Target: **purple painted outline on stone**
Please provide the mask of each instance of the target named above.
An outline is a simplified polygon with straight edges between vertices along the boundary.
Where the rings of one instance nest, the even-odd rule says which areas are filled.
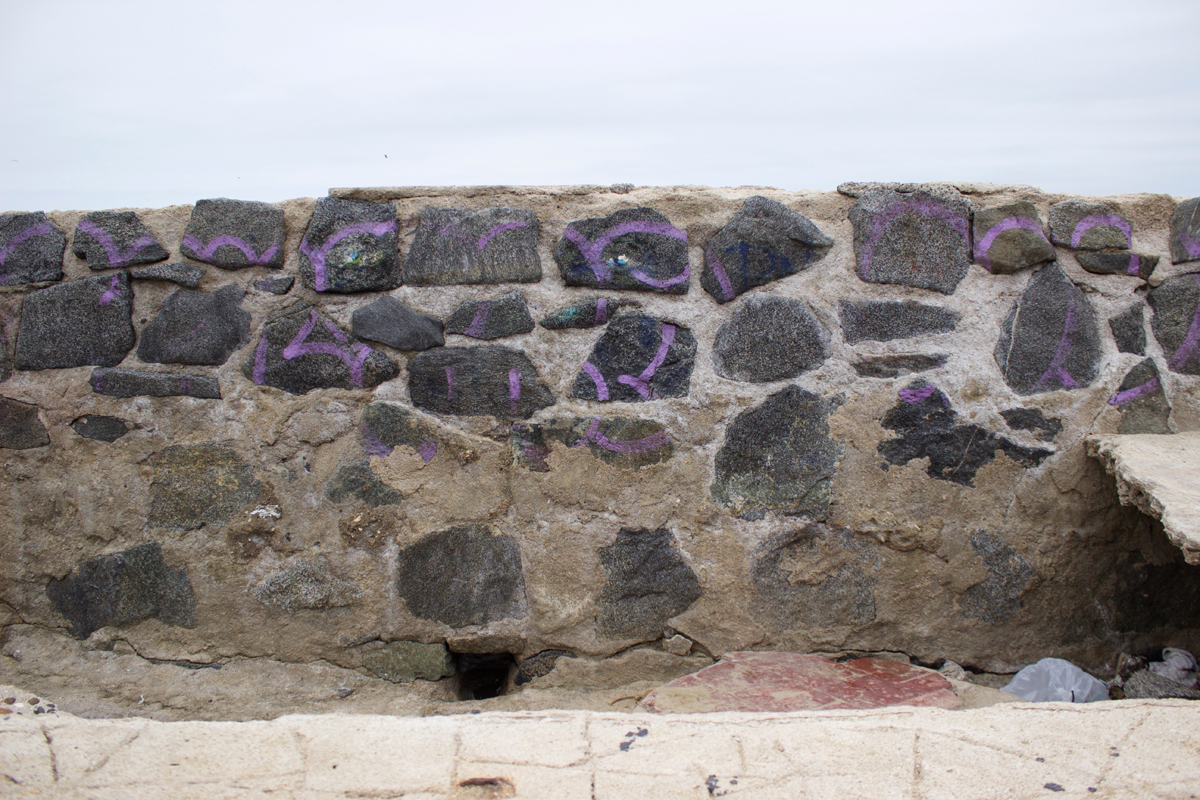
[[[1200,345],[1200,300],[1198,300],[1197,307],[1193,320],[1184,341],[1173,356],[1168,360],[1168,367],[1176,371],[1194,355],[1198,345]],[[1195,281],[1200,288],[1200,275],[1193,275]]]
[[[1111,213],[1101,213],[1088,216],[1080,220],[1075,227],[1072,235],[1071,244],[1072,249],[1078,248],[1084,234],[1093,227],[1104,225],[1116,227],[1122,231],[1126,238],[1128,248],[1132,243],[1132,232],[1130,224],[1119,216]]]
[[[904,197],[893,203],[872,222],[864,252],[860,258],[860,277],[865,281],[869,270],[874,247],[890,225],[897,219],[909,213],[918,213],[924,216],[935,218],[948,224],[961,235],[966,243],[969,239],[968,223],[955,212],[935,200],[911,197]]]
[[[665,359],[670,346],[674,341],[675,326],[663,322],[660,345],[654,358],[642,373],[636,378],[629,375],[618,375],[618,382],[632,387],[645,399],[649,399],[651,392],[648,383]]]
[[[307,241],[307,233],[303,239],[298,249],[307,256],[313,266],[315,290],[319,292],[325,291],[327,287],[325,257],[334,246],[343,239],[359,233],[368,233],[376,237],[381,237],[397,230],[397,222],[393,220],[386,222],[365,222],[355,223],[340,229],[326,240],[324,244],[317,248],[313,248]]]
[[[983,238],[976,243],[975,258],[987,271],[991,272],[991,261],[987,254],[993,242],[1003,232],[1014,229],[1024,229],[1034,231],[1049,243],[1039,223],[1026,217],[1013,216],[1002,219],[988,229]]]
[[[332,343],[320,342],[306,342],[307,337],[312,333],[319,318],[317,310],[311,310],[309,319],[294,338],[284,349],[282,353],[284,360],[290,360],[305,355],[327,354],[337,357],[351,370],[351,386],[361,387],[363,364],[372,351],[370,347],[357,343],[351,347],[351,351]],[[330,323],[326,320],[326,327],[332,327]],[[342,335],[341,340],[346,341]]]
[[[483,251],[493,238],[508,230],[524,228],[529,228],[528,223],[523,221],[511,221],[494,225],[487,233],[480,237],[477,243],[477,249]]]
[[[735,295],[729,278],[718,257],[709,251],[706,255],[708,265],[716,278],[721,290],[725,301],[732,300]]]
[[[1136,387],[1112,395],[1108,402],[1109,405],[1120,406],[1151,393],[1158,388],[1160,380],[1158,375],[1148,381]]]
[[[149,246],[157,244],[156,240],[150,235],[145,235],[139,238],[122,251],[117,247],[109,234],[103,229],[88,220],[81,220],[78,225],[78,230],[86,233],[102,246],[108,258],[108,267],[113,268],[129,266],[137,252]]]
[[[581,367],[582,371],[592,379],[595,385],[599,401],[607,401],[609,398],[609,393],[606,381],[598,368],[589,361],[585,361]]]
[[[366,455],[385,458],[391,455],[393,448],[387,445],[375,435],[368,425],[363,424],[363,449]]]
[[[245,255],[251,265],[266,265],[280,247],[275,243],[259,256],[245,240],[231,235],[224,234],[213,237],[205,247],[196,237],[190,235],[184,235],[183,244],[197,254],[197,260],[209,260],[220,246],[229,245],[236,247]]]
[[[102,294],[99,300],[99,304],[106,307],[110,305],[113,300],[121,296],[119,281],[119,274],[115,274],[111,276],[109,289]]]
[[[596,304],[596,308],[594,320],[594,324],[597,326],[604,324],[607,320],[607,300],[604,298],[599,298]]]
[[[1073,340],[1075,308],[1075,301],[1071,300],[1068,305],[1067,314],[1064,326],[1064,330],[1054,357],[1050,365],[1035,385],[1035,387],[1041,386],[1052,377],[1056,377],[1061,383],[1063,388],[1080,388],[1078,384],[1063,366],[1069,353]]]
[[[570,225],[563,231],[563,237],[575,244],[596,278],[598,285],[610,281],[612,276],[609,267],[601,261],[600,257],[605,247],[618,237],[631,233],[642,233],[667,236],[688,243],[687,233],[676,228],[668,223],[661,223],[645,221],[631,221],[616,226],[605,231],[594,240],[589,240]],[[650,277],[639,270],[631,270],[629,274],[640,282],[658,288],[665,288],[688,280],[690,276],[690,264],[686,263],[682,273],[670,279],[658,280]]]
[[[1192,258],[1200,258],[1200,239],[1191,236],[1187,230],[1181,230],[1178,237],[1179,242],[1187,254]]]
[[[452,402],[457,401],[456,383],[455,368],[448,366],[445,369],[445,374],[447,382],[447,401]]]
[[[917,389],[901,389],[898,393],[899,398],[905,402],[910,404],[922,402],[930,398],[939,391],[935,385],[929,384]]]
[[[15,248],[28,239],[55,232],[57,229],[48,222],[44,222],[23,230],[15,235],[9,240],[8,244],[0,248],[0,267],[4,266],[9,255]]]
[[[574,447],[579,447],[589,443],[593,443],[606,450],[622,454],[639,454],[652,451],[669,444],[670,440],[664,430],[636,440],[612,440],[603,435],[600,430],[601,417],[594,417],[584,438],[579,441]]]
[[[425,440],[418,446],[417,451],[425,464],[427,464],[437,455],[437,443],[432,440]]]
[[[470,325],[464,330],[464,334],[473,338],[480,338],[484,331],[485,326],[493,304],[492,301],[480,301],[475,315]]]
[[[516,415],[521,395],[521,383],[522,373],[518,368],[513,368],[509,370],[508,377],[510,405],[510,412]]]

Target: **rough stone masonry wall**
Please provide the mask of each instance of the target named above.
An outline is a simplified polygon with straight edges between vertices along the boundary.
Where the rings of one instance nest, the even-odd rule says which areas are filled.
[[[1200,216],[1193,201],[1148,194],[1092,200],[1045,194],[1027,187],[846,185],[834,193],[741,189],[619,187],[335,190],[330,198],[269,204],[218,200],[154,210],[0,215],[1,452],[0,623],[49,626],[76,637],[124,639],[145,657],[207,663],[240,656],[370,667],[385,642],[445,642],[456,652],[513,653],[520,661],[549,649],[600,658],[655,639],[715,656],[736,649],[895,651],[1003,672],[1050,654],[1098,667],[1118,650],[1166,643],[1200,650],[1200,577],[1149,518],[1119,505],[1111,481],[1085,453],[1083,436],[1093,433],[1200,430]]]

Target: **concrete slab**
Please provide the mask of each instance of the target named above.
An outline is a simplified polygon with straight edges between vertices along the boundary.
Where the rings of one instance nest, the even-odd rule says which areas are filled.
[[[1086,441],[1088,455],[1101,459],[1107,471],[1115,477],[1121,504],[1135,506],[1144,513],[1161,520],[1167,537],[1182,550],[1188,564],[1200,566],[1200,431],[1167,435],[1153,434],[1110,434],[1089,436]]]

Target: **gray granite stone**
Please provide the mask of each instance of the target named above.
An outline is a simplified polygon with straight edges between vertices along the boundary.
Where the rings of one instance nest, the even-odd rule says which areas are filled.
[[[190,628],[195,626],[195,600],[185,566],[173,570],[166,565],[159,542],[149,542],[118,553],[99,557],[81,563],[73,573],[64,579],[51,579],[45,590],[52,605],[69,623],[71,635],[84,640],[99,628],[121,625],[154,617],[166,624]]]
[[[445,345],[443,323],[434,316],[417,312],[392,296],[384,295],[369,305],[355,310],[352,315],[352,329],[355,335],[363,339],[382,343],[403,351],[421,351]]]
[[[222,399],[218,379],[214,377],[171,373],[154,373],[116,368],[101,368],[93,371],[89,384],[95,393],[115,397],[132,397],[136,396],[169,397],[176,396],[206,399]]]
[[[1129,220],[1119,215],[1109,205],[1070,200],[1051,207],[1049,218],[1051,239],[1053,244],[1076,250],[1100,250],[1112,248],[1124,249],[1132,246],[1132,225]]]
[[[199,200],[194,207],[182,240],[180,251],[184,256],[225,269],[233,270],[256,266],[283,267],[286,232],[284,211],[281,207],[263,202],[234,200],[226,198]]]
[[[895,355],[864,356],[852,365],[859,377],[888,379],[926,371],[944,366],[950,356],[946,354],[901,354]]]
[[[445,322],[445,333],[458,334],[481,340],[489,340],[527,333],[533,330],[535,325],[524,296],[521,292],[513,292],[493,300],[473,300],[462,303]]]
[[[394,683],[410,683],[417,679],[434,681],[453,676],[455,672],[453,657],[445,645],[441,643],[424,644],[412,641],[397,641],[389,643],[380,649],[369,652],[363,658],[363,666],[377,676]]]
[[[514,678],[514,685],[519,686],[529,683],[537,678],[546,676],[553,670],[559,658],[571,656],[568,651],[558,650],[544,650],[528,658],[521,662]]]
[[[746,518],[758,517],[768,510],[788,515],[824,516],[828,511],[832,479],[842,452],[842,445],[830,439],[828,416],[834,406],[816,395],[796,386],[789,386],[770,396],[758,406],[743,411],[730,423],[715,462],[715,480],[710,490],[715,504],[731,508]]]
[[[688,291],[690,271],[686,232],[675,228],[666,217],[649,207],[619,210],[607,217],[578,220],[567,225],[553,252],[559,271],[567,285],[609,289],[619,289],[684,294]]]
[[[407,447],[418,452],[426,463],[432,460],[439,450],[447,445],[444,435],[432,422],[402,406],[390,403],[372,403],[364,409],[362,420],[363,450],[369,456],[387,458],[397,446]]]
[[[571,396],[578,399],[608,401],[639,402],[664,398],[687,396],[696,352],[696,342],[689,329],[639,314],[620,316],[611,322],[591,352],[573,383]]]
[[[228,445],[215,442],[190,445],[171,445],[160,450],[149,462],[153,473],[151,484],[151,506],[147,521],[152,526],[177,530],[191,530],[205,526],[222,524],[244,509],[260,502],[264,488],[255,477],[250,466]]]
[[[267,322],[252,355],[242,366],[242,373],[256,384],[270,386],[295,394],[304,394],[315,389],[336,388],[371,388],[399,376],[399,365],[392,359],[348,335],[330,319],[306,303],[296,303]]]
[[[136,213],[131,211],[99,211],[86,214],[77,224],[72,241],[72,250],[75,255],[86,260],[90,269],[97,270],[126,267],[157,262],[169,258],[169,253],[154,237],[142,222]]]
[[[160,311],[142,331],[137,351],[138,359],[148,363],[172,363],[196,365],[223,365],[232,354],[250,341],[251,315],[241,307],[244,292],[238,285],[229,284],[212,293],[185,289],[172,293],[164,300]]]
[[[319,201],[299,248],[300,276],[305,286],[318,292],[350,293],[393,289],[402,283],[402,275],[398,251],[398,226],[393,205],[325,197]]]
[[[953,310],[911,302],[879,301],[856,301],[840,300],[839,313],[844,339],[847,344],[855,344],[861,341],[886,341],[955,331],[960,314]]]
[[[1001,415],[1010,429],[1035,432],[1038,439],[1042,441],[1053,441],[1063,429],[1062,419],[1051,417],[1046,417],[1040,409],[1018,408],[1002,410]]]
[[[0,214],[0,285],[9,285],[47,281],[56,281],[62,278],[62,267],[66,244],[65,234],[48,220],[44,212]]]
[[[1026,200],[980,210],[973,215],[974,261],[995,274],[1010,274],[1055,260],[1055,252],[1044,231],[1044,226],[1036,207]]]
[[[1145,355],[1146,338],[1145,331],[1144,308],[1140,302],[1108,321],[1115,342],[1120,352],[1141,355]]]
[[[541,281],[542,273],[537,248],[539,225],[535,213],[524,209],[494,208],[472,211],[447,208],[426,207],[421,210],[417,231],[405,265],[405,280],[409,285],[492,284],[515,282],[527,283]]]
[[[1076,254],[1076,260],[1083,269],[1094,274],[1112,274],[1138,277],[1144,281],[1149,279],[1159,260],[1158,256],[1127,252],[1101,252],[1081,251]]]
[[[129,277],[134,280],[150,280],[171,282],[185,287],[194,289],[198,287],[201,279],[207,271],[203,268],[183,262],[173,262],[166,264],[160,264],[128,271]]]
[[[662,423],[651,420],[622,417],[580,417],[566,420],[550,420],[544,423],[532,424],[516,423],[512,426],[510,437],[514,463],[535,472],[549,472],[551,468],[547,460],[550,456],[552,443],[559,443],[570,449],[586,447],[589,453],[609,465],[621,469],[638,469],[668,460],[673,454],[672,442]]]
[[[1192,375],[1200,375],[1200,273],[1191,273],[1169,279],[1150,291],[1147,299],[1152,309],[1151,329],[1168,359],[1167,366],[1173,372]]]
[[[46,428],[39,419],[37,406],[6,397],[0,396],[0,448],[15,449],[28,449],[48,445],[50,441]]]
[[[290,276],[284,277],[274,277],[261,279],[254,282],[254,288],[259,291],[276,295],[285,295],[291,290],[294,284],[294,277]]]
[[[751,289],[805,270],[823,258],[834,242],[806,217],[791,211],[780,203],[761,196],[749,197],[732,219],[704,245],[705,262],[700,281],[701,287],[720,303],[727,302]]]
[[[952,294],[969,269],[970,209],[966,202],[946,197],[940,198],[923,191],[901,193],[886,189],[876,189],[863,194],[850,209],[849,218],[853,225],[857,274],[865,282],[895,284]]]
[[[695,572],[680,552],[675,536],[667,528],[645,529],[622,528],[612,544],[599,550],[598,555],[606,579],[596,601],[599,613],[596,620],[598,634],[612,638],[638,638],[647,640],[660,638],[667,621],[690,608],[701,596],[702,590]]]
[[[1157,367],[1152,359],[1147,358],[1130,370],[1117,390],[1110,398],[1108,404],[1118,408],[1121,414],[1121,420],[1118,427],[1118,434],[1172,434],[1169,424],[1171,409],[1162,385]]]
[[[757,294],[746,299],[727,321],[718,329],[713,348],[713,360],[717,374],[728,379],[758,383],[792,379],[821,365],[828,357],[829,335],[802,300]]]
[[[476,524],[433,533],[399,551],[397,588],[410,613],[421,619],[434,620],[455,628],[489,623],[522,615],[525,604],[525,594],[520,551],[516,540],[509,536],[494,534],[486,525]]]
[[[599,327],[608,323],[625,304],[616,299],[604,298],[595,298],[576,303],[549,315],[539,322],[543,327],[550,330],[583,329]]]
[[[343,503],[360,500],[370,507],[377,507],[387,505],[401,505],[406,497],[403,493],[388,486],[371,470],[369,464],[365,461],[341,467],[332,480],[326,490],[326,498],[335,503]]]
[[[420,353],[409,360],[409,391],[413,406],[437,413],[461,415],[489,415],[501,418],[526,418],[555,402],[552,392],[541,383],[537,369],[524,352],[500,346],[481,347],[442,347]]]
[[[2,330],[0,330],[0,384],[11,377],[13,369],[12,360],[10,357],[6,341]]]
[[[250,590],[252,595],[261,602],[292,614],[303,609],[319,610],[352,605],[363,597],[363,593],[353,581],[338,578],[325,564],[298,561],[273,572]]]
[[[1172,215],[1170,223],[1170,239],[1169,243],[1172,262],[1176,264],[1200,260],[1200,197],[1186,200],[1178,204]]]
[[[1050,264],[1036,272],[1002,324],[1001,336],[994,350],[994,358],[1007,384],[1017,393],[1026,395],[1063,389],[1077,389],[1090,385],[1099,373],[1100,339],[1093,309],[1082,291],[1072,283],[1056,264]]]
[[[986,531],[980,530],[971,534],[970,541],[973,550],[982,560],[987,570],[987,578],[964,591],[960,603],[960,616],[991,623],[1007,622],[1022,606],[1021,597],[1035,571],[1027,559],[1002,540]]]
[[[105,415],[89,414],[78,418],[71,423],[72,427],[76,434],[84,438],[111,443],[126,435],[130,429],[127,423],[122,419]]]
[[[23,299],[14,362],[18,369],[33,370],[68,368],[91,365],[114,366],[122,361],[134,344],[135,335],[131,319],[132,295],[127,275],[122,271],[117,273],[59,284],[30,292]]]

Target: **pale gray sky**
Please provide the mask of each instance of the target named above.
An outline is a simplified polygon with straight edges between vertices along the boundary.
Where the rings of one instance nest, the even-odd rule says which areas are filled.
[[[1200,4],[1192,0],[1042,0],[999,3],[859,0],[816,3],[737,0],[558,2],[293,2],[0,0],[0,211],[159,206],[219,196],[271,201],[324,194],[330,186],[595,183],[756,185],[829,190],[848,180],[964,180],[1032,184],[1047,190],[1091,194],[1149,191],[1200,195]]]

